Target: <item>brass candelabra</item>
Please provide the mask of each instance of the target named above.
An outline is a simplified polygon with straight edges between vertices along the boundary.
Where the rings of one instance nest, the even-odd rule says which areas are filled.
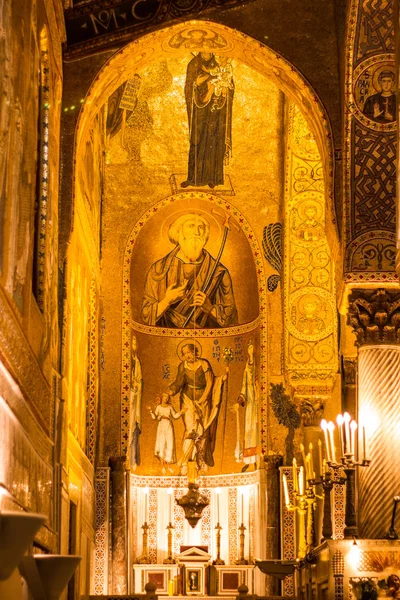
[[[345,523],[344,534],[345,539],[352,539],[358,535],[357,519],[355,501],[356,503],[356,468],[360,467],[364,468],[369,466],[371,461],[366,458],[366,448],[365,427],[362,427],[362,460],[356,460],[356,432],[358,428],[356,421],[352,420],[349,413],[344,413],[344,415],[339,414],[336,420],[339,434],[340,450],[341,455],[337,461],[336,456],[336,452],[334,436],[335,425],[332,421],[328,422],[325,420],[321,420],[321,428],[324,432],[327,457],[326,463],[335,473],[342,469],[345,475],[345,479],[338,478],[334,483],[345,483],[346,487]]]
[[[143,547],[142,554],[138,557],[137,561],[137,564],[148,564],[149,562],[148,537],[149,526],[147,522],[146,520],[142,526],[143,532],[143,540],[142,549]]]

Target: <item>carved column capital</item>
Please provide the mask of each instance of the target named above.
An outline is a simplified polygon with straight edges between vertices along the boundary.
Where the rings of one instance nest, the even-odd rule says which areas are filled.
[[[348,323],[352,328],[356,336],[356,345],[359,346],[367,344],[400,344],[400,289],[378,289],[364,290],[354,289],[349,297]]]

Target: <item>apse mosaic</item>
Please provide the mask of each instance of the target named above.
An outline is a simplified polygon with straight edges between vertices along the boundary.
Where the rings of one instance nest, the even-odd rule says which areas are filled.
[[[257,470],[264,454],[282,449],[281,425],[271,420],[268,399],[270,377],[283,378],[282,349],[286,326],[314,357],[307,368],[331,361],[334,313],[330,295],[332,274],[325,233],[324,168],[314,139],[305,120],[293,143],[299,148],[294,184],[300,199],[291,205],[288,218],[284,217],[284,163],[288,100],[276,84],[238,58],[232,39],[211,27],[188,26],[161,40],[162,52],[119,82],[102,108],[106,139],[106,168],[102,231],[103,246],[102,272],[108,283],[104,301],[105,327],[103,394],[114,399],[120,365],[121,434],[118,447],[136,476],[185,475],[189,460],[195,460],[202,476]],[[286,234],[295,240],[293,290],[299,294],[291,300],[291,321],[284,324],[282,303],[283,223]],[[303,154],[315,161],[310,188],[308,170],[301,161]],[[138,64],[150,50],[139,51],[131,56]],[[304,360],[297,352],[296,359],[304,371]],[[122,355],[116,342],[121,334]],[[122,287],[115,275],[121,270]],[[111,422],[103,426],[112,433]]]

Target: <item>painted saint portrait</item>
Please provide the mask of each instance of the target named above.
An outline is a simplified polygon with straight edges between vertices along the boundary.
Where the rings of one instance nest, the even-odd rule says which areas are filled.
[[[316,296],[309,294],[301,299],[298,304],[300,316],[297,322],[297,329],[302,333],[309,335],[314,335],[323,331],[325,327],[324,321],[320,316],[322,308],[320,299]]]
[[[208,328],[232,326],[238,323],[238,316],[231,277],[228,269],[211,255],[205,247],[208,241],[210,232],[210,224],[204,214],[187,212],[176,218],[169,226],[168,237],[174,249],[152,265],[147,274],[141,310],[141,322],[147,325],[174,328]]]
[[[395,82],[395,75],[393,71],[388,69],[380,72],[377,79],[377,87],[379,91],[367,97],[362,111],[365,116],[378,123],[389,123],[395,121],[396,117],[396,105]]]
[[[207,186],[213,188],[224,183],[224,163],[228,160],[232,147],[232,108],[234,92],[234,83],[231,59],[224,57],[217,57],[212,53],[200,52],[189,62],[186,75],[185,90],[189,129],[190,147],[189,151],[187,180],[182,182],[181,187],[185,188],[189,186]]]

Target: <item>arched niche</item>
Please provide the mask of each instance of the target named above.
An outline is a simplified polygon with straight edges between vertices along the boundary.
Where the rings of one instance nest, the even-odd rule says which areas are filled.
[[[125,82],[134,77],[139,70],[159,60],[174,56],[179,57],[186,56],[191,52],[216,52],[220,55],[239,61],[269,79],[299,108],[306,120],[318,146],[324,174],[327,211],[330,216],[326,224],[328,236],[335,254],[338,253],[337,233],[333,197],[333,177],[334,171],[331,127],[325,109],[311,86],[293,65],[273,50],[237,30],[213,22],[191,20],[142,36],[115,53],[100,70],[82,104],[75,135],[75,156],[79,155],[80,145],[84,143],[100,109],[115,90]],[[192,31],[201,33],[193,36]]]
[[[160,201],[141,217],[131,231],[124,253],[122,312],[121,447],[131,467],[140,474],[155,475],[175,475],[186,472],[188,454],[198,457],[199,466],[204,473],[217,474],[235,471],[237,467],[256,463],[261,456],[262,447],[260,419],[262,398],[258,389],[263,377],[261,366],[267,356],[262,342],[266,319],[266,287],[260,248],[253,230],[237,207],[219,196],[204,192],[181,192]],[[197,309],[197,318],[180,327],[173,319],[167,324],[163,319],[149,323],[142,311],[151,292],[161,300],[165,292],[165,286],[158,287],[174,268],[176,246],[168,237],[168,232],[179,221],[191,222],[194,216],[209,224],[210,231],[204,250],[214,262],[219,255],[219,271],[214,268],[215,263],[199,267],[197,285],[201,288],[207,281],[207,273],[214,272],[214,287],[226,286],[227,276],[231,285],[228,299],[209,294],[213,303],[223,302],[229,311],[235,303],[235,318],[220,322],[214,318],[200,325],[201,310]],[[186,412],[172,420],[168,434],[174,447],[173,455],[165,461],[159,447],[163,437],[161,420],[169,409],[160,412],[158,399],[170,389],[174,392],[171,404],[178,415],[185,405]],[[253,421],[257,448],[244,459],[243,424],[236,429],[243,416],[236,415],[235,407],[241,394],[245,405],[251,395],[254,402]],[[193,346],[202,362],[202,369],[210,374],[202,381],[202,374],[184,383],[182,379],[190,361],[185,350]],[[188,389],[191,385],[197,387],[205,430],[209,429],[209,434],[202,440],[203,426],[194,426]],[[207,403],[201,401],[201,397],[212,378],[212,389]],[[190,439],[190,432],[199,434],[198,451]],[[149,279],[153,282],[155,277],[158,284],[149,291]],[[140,459],[136,464],[138,447],[140,451]],[[191,312],[190,303],[184,315]]]

